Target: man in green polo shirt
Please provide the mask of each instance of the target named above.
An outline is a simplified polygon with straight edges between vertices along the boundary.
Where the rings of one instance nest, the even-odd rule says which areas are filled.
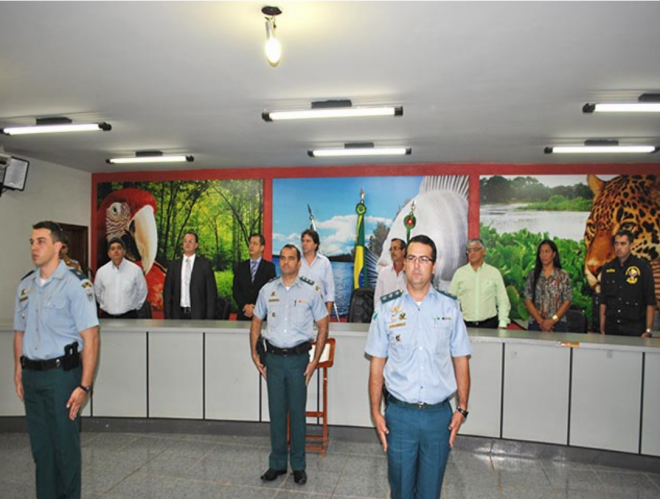
[[[460,303],[466,326],[470,327],[506,329],[509,323],[510,302],[499,270],[484,262],[486,249],[480,237],[468,240],[467,249],[468,264],[457,269],[451,283],[448,291],[457,297]]]

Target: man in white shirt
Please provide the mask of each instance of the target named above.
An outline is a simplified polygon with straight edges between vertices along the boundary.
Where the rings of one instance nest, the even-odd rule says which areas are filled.
[[[301,235],[301,243],[303,251],[303,256],[299,274],[312,280],[319,290],[327,308],[329,316],[331,315],[333,306],[335,299],[335,286],[333,273],[331,263],[327,257],[318,252],[320,241],[318,233],[312,229],[306,229]]]
[[[387,267],[382,268],[379,272],[374,294],[374,308],[380,301],[381,297],[394,291],[406,288],[406,278],[404,270],[404,259],[406,255],[406,244],[402,239],[395,238],[391,240],[389,249],[392,261],[392,265]]]
[[[125,259],[125,247],[123,241],[119,238],[114,238],[109,242],[108,253],[110,261],[98,270],[94,284],[95,294],[101,310],[101,318],[137,318],[139,311],[147,297],[147,284],[141,268],[137,265]]]

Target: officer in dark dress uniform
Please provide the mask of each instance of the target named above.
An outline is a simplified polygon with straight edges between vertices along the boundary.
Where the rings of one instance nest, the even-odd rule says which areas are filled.
[[[634,236],[631,232],[623,230],[617,233],[614,238],[614,244],[616,257],[602,268],[601,275],[601,289],[600,322],[601,334],[650,337],[654,318],[656,302],[652,269],[648,262],[635,256],[630,253]]]

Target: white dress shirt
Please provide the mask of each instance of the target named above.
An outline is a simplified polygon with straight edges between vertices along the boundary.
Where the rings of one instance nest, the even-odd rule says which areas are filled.
[[[326,256],[317,253],[314,260],[309,265],[304,255],[301,258],[301,265],[299,275],[304,276],[312,280],[319,286],[324,302],[335,302],[335,286],[331,263]]]
[[[406,282],[407,284],[405,273],[403,269],[397,274],[392,264],[381,269],[378,276],[374,294],[374,307],[379,303],[382,296],[397,290],[402,290],[406,288]]]
[[[188,257],[183,255],[182,259],[181,276],[181,292],[180,307],[191,307],[190,298],[190,294],[189,283],[185,283],[186,275],[186,260],[190,260],[191,274],[192,277],[192,270],[194,267],[194,263],[196,254],[191,255],[193,256]]]
[[[97,273],[94,284],[95,295],[102,310],[112,315],[120,315],[130,311],[139,309],[146,299],[148,291],[144,275],[140,267],[124,258],[118,267],[111,261],[102,266]]]

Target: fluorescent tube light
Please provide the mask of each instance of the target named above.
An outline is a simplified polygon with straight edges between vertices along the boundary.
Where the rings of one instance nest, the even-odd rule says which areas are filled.
[[[97,123],[93,124],[62,124],[44,125],[15,127],[9,127],[1,129],[0,132],[9,135],[43,134],[48,133],[82,132],[89,131],[108,131],[112,128],[110,124],[106,123]]]
[[[638,102],[622,103],[598,103],[590,104],[588,103],[583,106],[583,113],[605,112],[620,113],[630,113],[645,112],[649,113],[656,112],[660,112],[660,94],[654,93],[646,93],[639,96]]]
[[[328,157],[375,156],[397,156],[410,155],[412,151],[412,148],[400,147],[359,147],[347,147],[345,148],[323,149],[309,150],[308,155],[315,158]]]
[[[321,101],[312,103],[311,109],[284,111],[267,111],[262,113],[262,117],[266,122],[303,119],[347,118],[362,117],[403,116],[403,106],[363,106],[353,107],[350,100],[331,100],[329,101]]]
[[[648,145],[628,146],[612,145],[590,146],[585,145],[581,146],[561,146],[545,147],[545,154],[634,154],[651,153],[656,152],[658,148],[656,146]]]
[[[105,160],[108,164],[125,164],[148,163],[161,163],[184,162],[193,162],[195,158],[191,155],[167,155],[150,153],[152,154],[143,154],[139,153],[134,157],[113,158]]]

